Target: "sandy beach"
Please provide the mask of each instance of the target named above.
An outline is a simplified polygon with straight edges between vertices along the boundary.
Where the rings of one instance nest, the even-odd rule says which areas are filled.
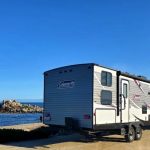
[[[75,149],[82,150],[94,150],[92,149],[99,150],[115,150],[113,149],[120,150],[134,150],[132,149],[141,150],[149,150],[150,144],[149,140],[150,136],[150,130],[146,130],[144,131],[143,132],[143,136],[141,140],[139,141],[135,141],[132,143],[127,143],[125,142],[123,137],[118,135],[103,137],[104,138],[99,138],[93,141],[89,142],[85,139],[85,137],[76,133],[68,135],[57,135],[44,139],[35,140],[27,141],[15,142],[4,144],[0,144],[0,150],[36,150],[49,150],[47,149],[54,150],[77,150]],[[45,125],[42,124],[40,123],[38,124],[31,124],[23,125],[11,126],[12,129],[13,128],[18,129],[31,130]],[[10,128],[10,127],[4,127],[6,128]]]
[[[38,128],[46,126],[47,125],[45,125],[42,123],[34,123],[30,124],[24,124],[18,125],[8,126],[4,126],[0,127],[0,129],[21,129],[25,131],[30,131],[35,129]]]

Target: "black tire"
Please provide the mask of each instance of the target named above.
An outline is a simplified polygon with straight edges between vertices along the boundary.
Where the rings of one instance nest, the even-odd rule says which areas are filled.
[[[139,127],[137,127],[135,134],[135,140],[140,140],[142,137],[142,129],[140,125]]]
[[[133,142],[135,139],[135,131],[133,127],[131,127],[133,126],[129,127],[128,132],[125,136],[126,141],[129,142]]]

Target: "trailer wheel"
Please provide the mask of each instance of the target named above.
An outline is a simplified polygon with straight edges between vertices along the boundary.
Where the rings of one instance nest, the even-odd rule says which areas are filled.
[[[125,136],[126,141],[129,142],[133,142],[135,139],[135,131],[133,127],[131,127],[133,126],[129,127],[128,132]]]
[[[135,140],[140,140],[142,136],[142,130],[141,126],[138,126],[136,130],[135,136]]]

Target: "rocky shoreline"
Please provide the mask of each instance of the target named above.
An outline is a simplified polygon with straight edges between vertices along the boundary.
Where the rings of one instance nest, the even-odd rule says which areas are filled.
[[[1,104],[0,105],[0,113],[41,113],[43,112],[43,108],[40,107],[36,105],[25,104],[21,104],[21,103],[15,100],[3,100]]]

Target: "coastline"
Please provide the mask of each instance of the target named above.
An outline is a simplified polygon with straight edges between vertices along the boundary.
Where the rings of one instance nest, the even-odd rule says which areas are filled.
[[[42,113],[0,113],[0,126],[11,126],[23,124],[28,124],[37,123],[41,123],[41,120],[40,119],[42,115]]]

